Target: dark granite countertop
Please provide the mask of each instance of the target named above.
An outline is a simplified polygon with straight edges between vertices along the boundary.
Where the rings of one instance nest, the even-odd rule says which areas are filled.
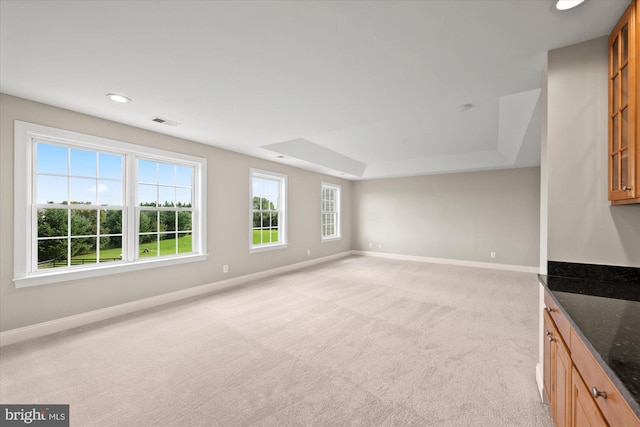
[[[545,276],[540,275],[540,282],[549,290],[551,295],[564,311],[569,321],[626,400],[640,419],[640,286],[623,282],[614,282],[582,278],[575,278],[549,275]]]

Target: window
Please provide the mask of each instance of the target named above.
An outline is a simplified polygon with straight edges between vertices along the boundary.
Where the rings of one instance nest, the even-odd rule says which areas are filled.
[[[15,128],[15,249],[14,278],[17,287],[28,286],[144,268],[206,259],[204,232],[204,179],[206,172],[206,160],[192,156],[16,121]]]
[[[251,169],[251,219],[250,252],[272,249],[276,249],[286,247],[286,193],[287,175]]]
[[[341,186],[327,183],[321,183],[321,240],[325,241],[338,239],[341,237],[340,232],[340,198]]]

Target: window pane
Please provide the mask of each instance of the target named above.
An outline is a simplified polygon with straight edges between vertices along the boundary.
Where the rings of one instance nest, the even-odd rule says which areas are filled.
[[[41,174],[42,173],[68,175],[68,149],[65,147],[58,146],[41,143],[36,143],[37,159],[37,173]]]
[[[139,237],[139,258],[154,256],[158,255],[157,248],[157,235],[144,235]]]
[[[275,243],[279,241],[278,232],[277,228],[276,230],[272,229],[271,231],[270,240],[272,243]]]
[[[98,210],[79,210],[73,209],[71,212],[71,236],[96,235],[97,233],[97,222]]]
[[[139,222],[139,233],[155,232],[159,231],[158,230],[158,219],[157,221],[158,211],[140,211]]]
[[[252,242],[255,246],[256,245],[262,244],[261,235],[261,230],[256,230],[253,230],[253,237]]]
[[[178,253],[186,253],[193,252],[192,245],[192,236],[189,232],[189,234],[179,234],[178,249]]]
[[[158,193],[159,193],[158,197],[159,205],[166,207],[171,207],[175,206],[175,187],[164,187],[160,186],[162,187],[158,187]]]
[[[176,188],[176,200],[177,206],[187,207],[191,207],[192,205],[192,198],[191,189],[183,188]]]
[[[145,160],[138,160],[138,183],[150,183],[154,184],[157,183],[157,163]]]
[[[68,235],[68,209],[50,209],[38,209],[37,217],[38,229],[38,237],[60,237]]]
[[[109,234],[122,234],[122,210],[100,210],[100,227],[102,235]]]
[[[160,255],[175,255],[177,252],[177,242],[175,234],[160,234]]]
[[[95,179],[77,178],[70,178],[70,195],[69,193],[70,203],[80,203],[97,204],[97,188]]]
[[[99,177],[105,179],[115,179],[119,180],[122,179],[122,166],[123,158],[122,156],[103,153],[99,153]]]
[[[122,200],[122,185],[121,181],[108,181],[100,180],[98,184],[98,205],[115,205],[119,206],[123,205]]]
[[[93,178],[97,177],[97,171],[96,167],[97,163],[97,153],[93,151],[83,150],[72,147],[70,155],[71,162],[70,163],[71,168],[70,175],[75,176],[89,177]]]
[[[100,247],[99,262],[109,262],[118,261],[122,259],[123,250],[122,249],[122,235],[118,236],[101,237],[99,243]]]
[[[170,185],[175,185],[175,165],[171,165],[163,163],[159,163],[159,167],[158,182],[159,184]]]
[[[177,180],[176,185],[186,187],[191,187],[193,186],[192,182],[193,178],[193,167],[177,166]]]
[[[68,186],[68,178],[66,177],[51,176],[45,175],[38,175],[37,180],[37,192],[36,203],[40,204],[53,203],[61,204],[62,203],[68,202],[67,192]]]
[[[169,231],[176,231],[176,211],[160,211],[160,232]]]
[[[68,239],[47,239],[47,240],[38,240],[38,270],[45,269],[63,267],[67,267],[67,256]]]
[[[141,206],[157,206],[157,191],[158,187],[154,185],[150,185],[140,184],[138,187],[138,204]]]
[[[94,236],[89,238],[71,238],[71,265],[76,265],[95,264],[97,260],[96,248],[97,240]]]
[[[272,202],[265,197],[264,197],[262,198],[261,199],[261,209],[264,210],[273,210],[274,208],[274,206]]]
[[[190,212],[179,212],[177,213],[178,217],[178,231],[191,231],[192,229],[192,213]]]

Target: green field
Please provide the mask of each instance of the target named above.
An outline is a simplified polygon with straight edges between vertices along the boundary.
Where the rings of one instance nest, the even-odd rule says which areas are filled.
[[[270,243],[274,243],[278,242],[278,230],[253,230],[253,243],[254,245]]]
[[[140,244],[139,251],[139,258],[157,256],[157,242],[152,242]],[[166,239],[160,241],[160,255],[176,254],[176,239]],[[187,253],[192,251],[192,235],[191,234],[178,238],[178,253]],[[104,249],[100,253],[101,259],[120,258],[122,252],[121,248]],[[95,260],[96,256],[95,252],[84,254],[73,257],[72,260],[80,260],[84,259],[91,260]],[[144,249],[148,249],[147,253]]]
[[[157,256],[157,244],[154,240],[154,242],[140,244],[139,249],[139,258],[154,256]],[[160,240],[160,255],[176,254],[176,239],[167,239],[165,240]],[[191,234],[178,238],[178,253],[185,253],[192,252],[192,235]],[[145,249],[149,250],[145,254]]]

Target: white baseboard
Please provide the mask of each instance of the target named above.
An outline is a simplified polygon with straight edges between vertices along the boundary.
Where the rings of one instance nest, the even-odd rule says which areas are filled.
[[[353,255],[358,255],[410,261],[423,262],[461,266],[512,271],[532,273],[539,273],[539,267],[524,266],[473,261],[450,259],[428,257],[387,253],[367,251],[352,251]]]
[[[246,275],[182,290],[134,301],[76,315],[66,317],[11,330],[0,333],[0,347],[59,332],[138,311],[185,299],[239,286],[252,281],[269,277],[314,265],[346,257],[352,254],[352,250],[341,253],[272,269]]]

